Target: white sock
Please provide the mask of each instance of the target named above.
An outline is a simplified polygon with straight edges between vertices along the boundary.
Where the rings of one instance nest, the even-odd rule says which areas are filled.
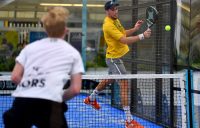
[[[130,111],[130,107],[128,106],[124,106],[123,108],[126,116],[126,119],[129,123],[132,119],[132,116]]]
[[[89,97],[91,101],[94,101],[97,97],[99,93],[99,91],[98,90],[94,90],[90,96]]]

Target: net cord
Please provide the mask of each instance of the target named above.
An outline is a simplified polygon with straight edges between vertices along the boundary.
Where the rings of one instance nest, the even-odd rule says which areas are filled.
[[[103,79],[152,79],[161,78],[165,79],[170,78],[179,78],[184,79],[185,74],[181,73],[182,74],[131,74],[123,75],[125,74],[121,75],[82,75],[82,79],[87,80]],[[0,76],[0,81],[7,81],[11,80],[11,76],[7,75],[3,76]],[[70,77],[71,76],[67,76],[68,80]]]

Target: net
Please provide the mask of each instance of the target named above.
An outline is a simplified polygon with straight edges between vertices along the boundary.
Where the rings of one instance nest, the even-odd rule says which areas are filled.
[[[125,128],[125,123],[126,117],[123,109],[121,100],[123,96],[129,102],[133,119],[142,126],[150,128],[171,127],[185,128],[187,122],[186,106],[185,83],[184,74],[137,74],[133,75],[83,75],[82,89],[80,94],[71,100],[66,102],[69,108],[66,114],[67,121],[70,128]],[[10,95],[15,86],[11,81],[10,83],[10,77],[6,76],[0,76],[0,105],[0,116],[11,106],[13,99]],[[102,92],[98,95],[97,100],[101,107],[98,111],[94,109],[89,105],[84,104],[83,100],[92,93],[95,87],[102,81],[111,81]],[[125,92],[121,93],[125,84],[128,88],[127,97],[123,95]],[[0,117],[0,128],[4,128],[2,117]]]

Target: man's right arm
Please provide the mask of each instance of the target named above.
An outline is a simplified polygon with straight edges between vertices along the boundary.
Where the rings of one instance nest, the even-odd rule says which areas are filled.
[[[81,89],[82,83],[82,75],[84,72],[84,68],[82,59],[78,51],[75,53],[74,54],[74,62],[73,66],[71,70],[70,86],[65,91],[64,89],[63,100],[65,101],[69,100],[79,94]]]
[[[65,91],[64,89],[63,100],[66,101],[67,101],[79,94],[81,89],[82,81],[82,73],[77,73],[79,74],[74,74],[72,75],[70,80],[70,84],[69,89],[68,87]]]
[[[149,38],[151,34],[151,30],[149,29],[148,29],[142,34],[138,34],[140,35],[127,37],[124,36],[120,38],[120,42],[125,43],[123,44],[128,44],[128,45],[136,42],[142,40],[146,38]]]

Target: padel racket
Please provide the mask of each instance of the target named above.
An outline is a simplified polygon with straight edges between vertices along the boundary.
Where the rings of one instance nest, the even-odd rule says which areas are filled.
[[[150,28],[157,22],[158,18],[158,13],[157,9],[152,6],[149,6],[146,10],[146,20],[148,28]]]

